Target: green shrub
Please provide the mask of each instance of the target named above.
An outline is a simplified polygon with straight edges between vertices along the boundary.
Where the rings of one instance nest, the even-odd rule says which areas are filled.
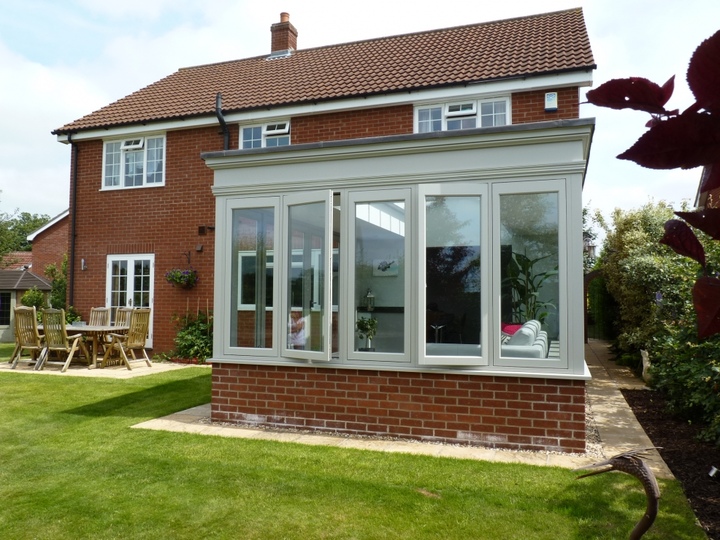
[[[174,340],[175,348],[173,355],[177,357],[190,359],[197,358],[199,362],[203,362],[212,355],[213,327],[213,318],[211,313],[206,313],[202,311],[198,311],[197,315],[187,314],[181,317],[176,315],[175,320],[178,330]]]
[[[693,325],[680,324],[667,329],[666,335],[657,339],[652,349],[651,359],[652,365],[651,372],[652,384],[666,396],[672,412],[688,420],[702,425],[701,438],[720,445],[720,335],[700,341],[697,336],[697,331]]]
[[[46,296],[44,292],[39,290],[37,287],[33,287],[24,293],[21,298],[21,303],[23,306],[32,307],[34,306],[39,313],[43,308],[47,306],[46,301]]]
[[[50,304],[53,308],[70,310],[66,304],[67,282],[68,266],[68,257],[65,253],[59,269],[55,264],[49,264],[44,267],[45,275],[49,277],[51,281]]]

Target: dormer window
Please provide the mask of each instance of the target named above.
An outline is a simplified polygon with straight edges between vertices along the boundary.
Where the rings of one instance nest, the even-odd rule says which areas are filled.
[[[506,125],[509,119],[509,98],[481,100],[472,100],[465,102],[429,105],[416,107],[416,132],[420,133],[457,130]],[[480,113],[478,120],[478,109]]]
[[[241,128],[241,144],[242,149],[247,149],[269,147],[286,146],[290,144],[290,121],[284,121],[282,122],[276,122],[262,125],[250,126],[245,126]]]
[[[109,141],[104,142],[103,189],[116,189],[164,185],[165,137],[161,135]]]

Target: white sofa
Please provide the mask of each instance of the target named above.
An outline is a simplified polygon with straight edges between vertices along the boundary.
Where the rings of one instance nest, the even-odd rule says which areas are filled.
[[[501,356],[506,357],[531,358],[547,358],[549,350],[549,339],[546,332],[541,329],[541,323],[536,320],[530,320],[522,325],[515,333],[501,344]],[[431,356],[482,356],[482,346],[477,344],[431,343],[426,343],[426,353]]]
[[[549,351],[549,340],[546,332],[541,329],[541,323],[536,320],[528,321],[501,345],[501,356],[506,357],[533,358],[546,358]]]

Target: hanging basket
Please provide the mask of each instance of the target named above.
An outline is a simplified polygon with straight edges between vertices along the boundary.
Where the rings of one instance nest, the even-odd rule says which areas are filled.
[[[199,279],[197,271],[193,269],[172,269],[165,273],[165,277],[166,281],[176,287],[187,289],[193,288],[197,283]]]

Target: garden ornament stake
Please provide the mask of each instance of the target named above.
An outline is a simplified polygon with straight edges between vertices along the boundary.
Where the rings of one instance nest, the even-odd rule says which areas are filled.
[[[649,447],[625,452],[614,456],[607,460],[576,469],[576,471],[585,470],[592,471],[578,477],[578,479],[615,470],[627,473],[637,478],[643,486],[647,500],[647,507],[644,515],[636,525],[629,536],[629,540],[638,540],[650,529],[658,513],[660,494],[659,487],[652,471],[643,461],[640,456],[645,456],[647,452],[655,447]]]

